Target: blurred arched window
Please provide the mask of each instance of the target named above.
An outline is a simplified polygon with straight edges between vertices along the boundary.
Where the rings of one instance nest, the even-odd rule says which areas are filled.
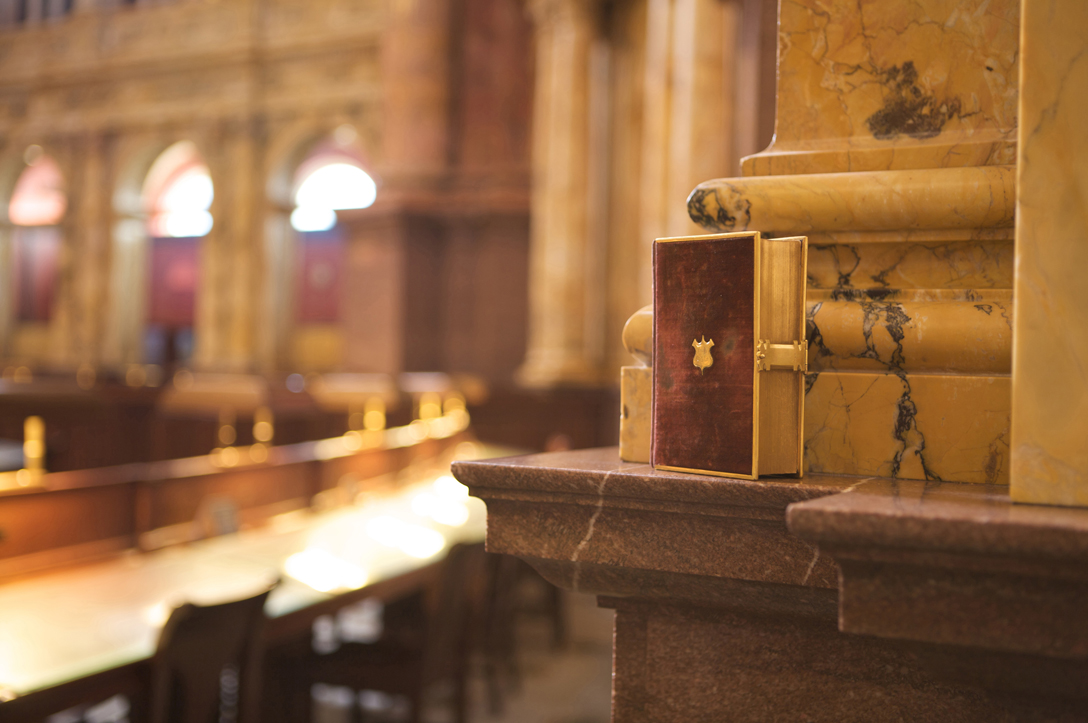
[[[9,220],[15,226],[12,243],[14,278],[15,320],[21,323],[46,323],[51,319],[56,288],[62,239],[61,223],[68,205],[60,168],[54,160],[41,152],[39,147],[31,145],[26,154],[28,164],[17,180],[8,209]]]
[[[210,210],[214,195],[214,187],[208,170],[193,143],[183,140],[167,148],[151,166],[144,184],[144,201],[148,214],[148,234],[150,238],[147,334],[145,338],[145,360],[150,363],[168,364],[187,361],[192,354],[196,296],[199,283],[200,241],[212,230],[213,220]]]
[[[343,265],[344,237],[337,223],[336,210],[368,208],[376,201],[377,184],[363,169],[359,160],[337,144],[319,144],[300,166],[296,175],[295,208],[291,215],[291,224],[298,235],[295,289],[296,321],[301,324],[325,324],[338,322],[340,318],[341,272]]]

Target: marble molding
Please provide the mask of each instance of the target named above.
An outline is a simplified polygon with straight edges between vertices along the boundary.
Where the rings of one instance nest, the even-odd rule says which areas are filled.
[[[976,290],[983,294],[998,289],[1011,296],[1013,276],[1013,246],[1011,228],[991,229],[1000,238],[966,240],[962,231],[955,232],[953,240],[936,240],[928,232],[926,240],[912,240],[923,232],[907,230],[895,233],[896,242],[888,242],[894,234],[886,234],[885,242],[878,242],[862,232],[819,234],[825,241],[814,243],[815,234],[810,234],[808,261],[808,292],[810,298],[849,298],[856,295],[878,300],[894,294],[899,298],[924,299],[950,299],[949,292],[964,293],[963,300],[972,300],[967,291]],[[854,237],[863,235],[870,238],[860,239]]]
[[[1013,364],[1011,495],[1015,501],[1048,504],[1088,506],[1088,375],[1088,282],[1084,279],[1088,261],[1088,166],[1088,135],[1085,131],[1084,111],[1088,94],[1088,55],[1085,51],[1085,37],[1088,32],[1088,5],[1074,0],[1034,0],[1025,3],[1021,39],[1023,93],[1020,110],[1019,180]]]
[[[876,171],[778,176],[760,176],[706,181],[695,188],[688,199],[688,210],[693,220],[709,231],[728,232],[762,228],[780,235],[800,235],[815,231],[883,231],[903,229],[949,229],[1012,226],[1015,206],[1015,169],[1012,165],[981,167]]]
[[[995,298],[968,290],[966,303],[951,303],[945,300],[850,299],[809,302],[807,312],[810,353],[809,369],[813,371],[851,370],[868,371],[930,371],[950,373],[1010,374],[1012,305],[1007,293]]]

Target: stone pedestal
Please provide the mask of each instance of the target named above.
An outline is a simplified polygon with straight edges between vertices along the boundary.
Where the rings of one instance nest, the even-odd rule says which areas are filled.
[[[645,465],[618,462],[615,448],[455,464],[454,473],[488,504],[488,550],[523,557],[555,585],[600,595],[600,604],[616,609],[613,696],[613,723],[753,721],[1017,721],[1084,720],[1088,698],[1088,640],[1074,601],[1085,599],[1088,511],[1014,509],[1001,486],[911,483],[816,475],[794,482],[746,481],[655,471]]]

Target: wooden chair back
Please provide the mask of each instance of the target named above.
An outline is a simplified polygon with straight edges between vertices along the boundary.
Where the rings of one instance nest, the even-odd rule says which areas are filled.
[[[175,609],[162,630],[152,665],[151,700],[151,723],[219,723],[224,720],[253,721],[259,694],[264,605],[273,586],[252,597],[213,606],[183,605]]]
[[[447,554],[432,600],[424,657],[424,676],[428,681],[451,677],[456,680],[464,675],[471,638],[474,611],[481,603],[484,596],[486,560],[483,543],[469,544],[455,544]]]

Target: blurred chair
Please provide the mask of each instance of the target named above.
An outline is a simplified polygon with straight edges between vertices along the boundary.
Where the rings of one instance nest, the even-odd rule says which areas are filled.
[[[517,613],[540,616],[548,620],[552,629],[552,649],[561,649],[567,642],[567,630],[563,591],[548,581],[527,563],[519,561],[520,572]],[[536,588],[528,596],[526,588]]]
[[[518,595],[523,563],[517,558],[509,555],[487,554],[487,591],[476,621],[476,644],[481,656],[488,695],[490,712],[494,715],[500,715],[504,709],[506,692],[520,690],[521,679],[517,656],[516,622],[519,604]]]
[[[163,628],[152,663],[150,723],[216,723],[233,720],[245,723],[256,723],[261,675],[262,634],[265,620],[263,604],[274,586],[250,598],[211,606],[183,605],[175,609]]]
[[[426,690],[434,683],[450,684],[451,704],[455,722],[464,723],[467,719],[467,675],[473,607],[484,587],[484,551],[481,543],[453,545],[442,564],[435,585],[422,596],[413,596],[386,606],[382,637],[372,643],[345,642],[332,652],[325,654],[315,653],[307,640],[307,647],[294,646],[276,651],[271,673],[278,686],[291,685],[290,698],[280,716],[293,722],[302,722],[311,706],[311,687],[320,684],[345,687],[355,691],[376,691],[406,698],[410,707],[410,721],[420,723]],[[355,715],[361,715],[361,707],[355,706]]]

